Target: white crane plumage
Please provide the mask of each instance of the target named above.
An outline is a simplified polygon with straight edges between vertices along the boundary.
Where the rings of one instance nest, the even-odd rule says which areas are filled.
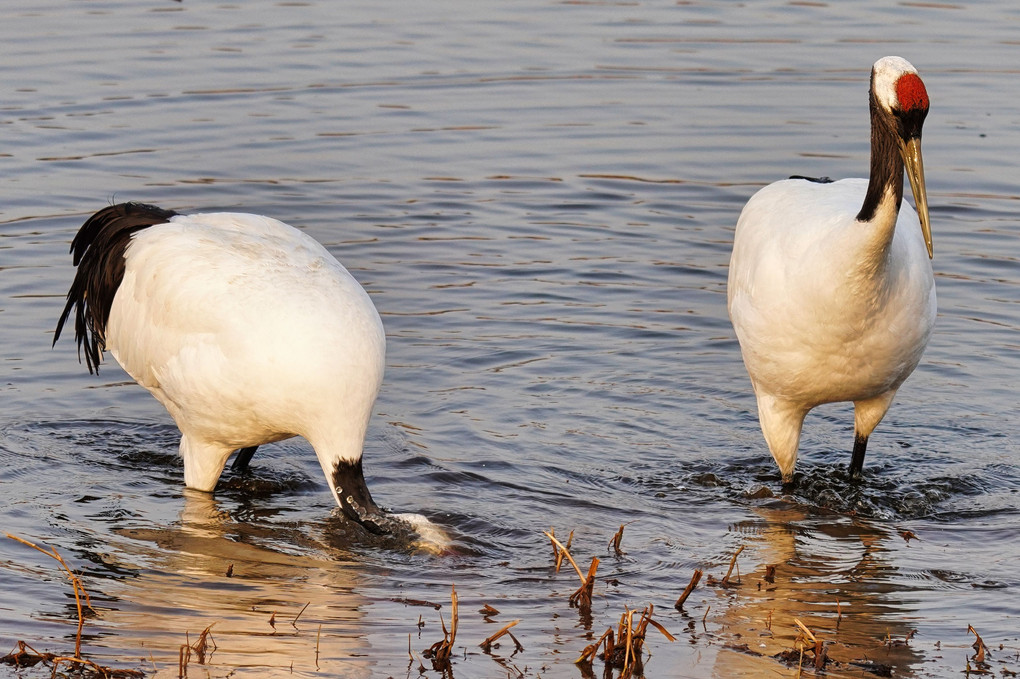
[[[315,452],[342,513],[374,532],[383,532],[385,523],[365,484],[362,468],[363,442],[384,369],[385,336],[378,312],[364,289],[323,246],[297,229],[271,218],[249,214],[219,213],[184,215],[135,202],[106,207],[85,222],[70,245],[77,270],[55,332],[54,344],[73,309],[80,358],[83,348],[89,372],[98,371],[104,349],[110,351],[127,373],[164,405],[179,427],[186,486],[211,493],[231,453],[238,451],[234,468],[245,469],[257,446],[297,435],[307,438]]]
[[[885,57],[874,64],[871,76],[871,178],[831,182],[793,178],[765,186],[747,202],[737,222],[728,278],[728,310],[757,399],[761,429],[785,482],[792,481],[804,416],[814,407],[828,402],[853,401],[855,410],[855,441],[849,470],[852,478],[860,477],[869,436],[886,413],[899,387],[917,366],[931,334],[937,311],[932,265],[932,244],[920,142],[923,123],[929,108],[928,94],[915,68],[901,57]],[[902,204],[904,167],[911,185],[918,212]]]

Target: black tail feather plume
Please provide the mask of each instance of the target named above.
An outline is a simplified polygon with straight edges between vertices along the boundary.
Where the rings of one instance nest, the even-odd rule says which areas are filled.
[[[85,222],[73,240],[70,248],[77,271],[67,296],[67,301],[56,327],[53,346],[59,338],[64,324],[73,308],[75,312],[75,334],[80,362],[83,348],[90,374],[98,371],[102,353],[105,349],[106,328],[115,294],[124,277],[125,265],[124,254],[132,233],[151,226],[165,223],[177,213],[150,205],[138,203],[125,203],[110,206],[96,213]]]

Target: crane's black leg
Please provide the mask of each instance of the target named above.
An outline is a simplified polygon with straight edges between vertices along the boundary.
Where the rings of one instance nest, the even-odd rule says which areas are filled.
[[[232,464],[232,470],[241,473],[248,471],[249,464],[258,447],[259,446],[250,446],[252,447],[241,448],[237,453]]]
[[[862,436],[855,433],[855,438],[852,459],[849,468],[849,475],[852,480],[858,480],[861,478],[868,440],[868,436]]]

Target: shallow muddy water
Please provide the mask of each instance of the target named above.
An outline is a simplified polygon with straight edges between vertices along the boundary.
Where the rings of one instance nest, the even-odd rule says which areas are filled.
[[[572,661],[627,610],[649,606],[675,642],[648,628],[646,677],[796,677],[797,669],[772,656],[796,648],[798,619],[828,644],[828,676],[954,677],[975,668],[972,625],[990,648],[983,667],[999,676],[1020,670],[1020,436],[1019,89],[1020,13],[1012,3],[407,2],[8,2],[0,28],[4,94],[0,110],[0,529],[59,551],[81,574],[96,613],[87,620],[82,651],[98,663],[177,677],[180,648],[210,626],[216,650],[189,662],[189,676],[441,676],[422,655],[449,627],[451,584],[459,596],[459,623],[449,675],[460,677],[602,677],[601,660],[588,671]],[[111,360],[90,377],[68,338],[49,348],[73,269],[66,250],[81,221],[112,200],[140,200],[184,212],[223,209],[263,213],[294,224],[325,244],[369,291],[387,327],[387,372],[365,447],[365,473],[376,501],[393,511],[424,514],[450,537],[444,550],[428,550],[410,533],[379,541],[338,517],[312,449],[297,439],[259,449],[250,477],[226,474],[214,496],[184,490],[175,427],[164,410]],[[924,139],[939,300],[938,325],[925,357],[872,438],[862,485],[846,482],[853,418],[847,404],[818,408],[806,420],[796,487],[786,493],[759,431],[753,395],[725,309],[725,281],[733,226],[743,203],[762,184],[794,174],[862,177],[868,166],[868,75],[872,62],[899,53],[919,67],[933,101]],[[40,651],[73,652],[77,619],[73,592],[53,560],[12,540],[0,539],[0,654],[24,640]],[[581,568],[600,557],[590,613],[568,605],[579,580],[568,565],[556,574],[546,530],[566,539]],[[479,643],[512,620],[521,651],[506,636],[486,653]],[[681,612],[672,606],[697,568],[706,575]],[[622,524],[621,556],[607,545]],[[719,584],[739,547],[732,582]]]

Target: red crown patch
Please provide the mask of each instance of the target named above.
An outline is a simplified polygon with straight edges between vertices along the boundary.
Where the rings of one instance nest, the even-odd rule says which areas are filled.
[[[929,109],[929,101],[925,86],[919,76],[913,73],[909,73],[902,76],[897,80],[895,88],[897,97],[902,110],[925,109]]]

